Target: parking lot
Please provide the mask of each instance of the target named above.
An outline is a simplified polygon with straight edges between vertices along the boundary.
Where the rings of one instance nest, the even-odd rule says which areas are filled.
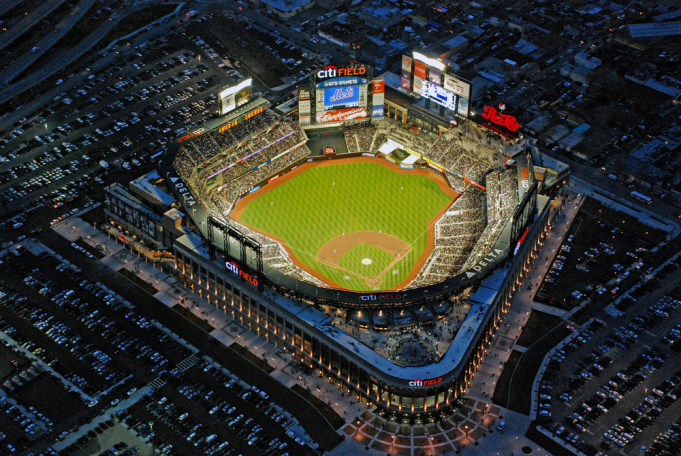
[[[642,278],[650,267],[649,250],[660,241],[661,235],[657,230],[645,227],[634,227],[632,223],[615,225],[613,219],[619,215],[618,220],[624,216],[599,205],[594,200],[588,198],[573,223],[564,242],[556,253],[554,258],[544,258],[552,263],[535,296],[536,301],[568,310],[586,301],[593,305],[603,305],[612,301],[628,288]],[[641,230],[649,234],[641,236]]]
[[[201,60],[199,48],[184,35],[171,35],[152,43],[140,44],[128,61],[90,75],[71,91],[58,94],[45,109],[28,118],[21,119],[0,141],[0,162],[0,192],[3,196],[4,210],[10,215],[40,207],[48,208],[88,191],[93,186],[101,185],[108,174],[118,169],[129,170],[146,162],[171,138],[215,114],[216,104],[214,93],[221,83],[233,82],[234,78],[210,58]],[[58,88],[65,79],[57,79],[54,84]]]
[[[44,448],[48,440],[68,440],[67,446],[59,445],[61,454],[78,454],[92,442],[94,429],[83,431],[81,425],[103,412],[135,429],[144,440],[170,454],[188,454],[198,451],[208,454],[253,454],[265,452],[269,454],[306,454],[311,450],[309,437],[299,433],[297,422],[283,409],[269,400],[269,394],[242,381],[229,371],[211,361],[199,365],[193,351],[157,324],[136,313],[132,305],[99,283],[90,282],[81,273],[79,267],[32,242],[30,248],[14,247],[2,259],[0,270],[10,279],[3,282],[0,312],[8,345],[36,362],[21,361],[2,365],[10,398],[2,406],[12,409],[19,431],[8,434],[6,445]],[[152,396],[142,396],[126,410],[116,408],[146,384],[152,385]],[[74,243],[68,247],[85,261],[97,261],[83,248]],[[56,390],[49,398],[34,398],[42,387]],[[138,426],[148,424],[147,416],[166,425],[147,429]],[[137,454],[131,445],[126,454]],[[72,410],[68,416],[61,416],[63,410]],[[19,407],[27,409],[26,414],[18,412]]]
[[[678,419],[678,410],[674,405],[680,392],[678,386],[681,379],[677,363],[667,362],[679,353],[675,342],[679,335],[679,314],[681,292],[677,275],[650,292],[639,297],[621,317],[607,317],[604,321],[596,320],[578,329],[569,343],[555,352],[539,385],[537,414],[546,424],[556,438],[589,454],[622,452],[637,455],[640,448],[650,446],[658,435],[666,431],[668,424]]]

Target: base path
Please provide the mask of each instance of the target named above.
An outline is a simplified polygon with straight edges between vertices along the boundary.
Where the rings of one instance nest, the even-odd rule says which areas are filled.
[[[362,278],[371,286],[376,286],[381,284],[381,277],[399,261],[405,257],[413,249],[403,240],[391,235],[383,233],[370,231],[361,231],[359,232],[353,232],[333,238],[327,242],[322,246],[317,254],[316,260],[320,262]],[[376,276],[366,277],[340,266],[340,259],[357,244],[366,244],[387,252],[393,257],[393,261],[382,271]]]
[[[237,200],[228,217],[240,223],[244,223],[239,220],[247,205],[252,201],[264,195],[299,175],[310,168],[343,164],[367,162],[379,164],[399,174],[426,176],[437,184],[441,191],[452,198],[452,204],[461,194],[451,188],[448,181],[442,174],[426,169],[405,169],[380,157],[372,158],[362,156],[358,157],[329,158],[325,160],[318,160],[311,162],[305,162],[287,173],[279,173],[279,177],[252,193],[246,194]],[[378,232],[354,232],[366,236],[378,236],[371,241],[357,241],[347,244],[342,252],[336,247],[337,252],[335,257],[328,253],[327,246],[338,237],[332,239],[322,246],[316,256],[317,260],[335,268],[344,270],[358,277],[362,277],[367,280],[367,284],[374,286],[381,283],[380,277],[405,256],[403,255],[393,261],[377,278],[373,278],[377,283],[369,282],[370,278],[365,277],[341,267],[338,260],[356,244],[365,243],[389,252],[395,249],[398,253],[407,249],[411,252],[411,247],[399,238]],[[430,255],[434,247],[434,225],[446,212],[452,206],[450,204],[433,217],[428,224],[428,228],[424,234],[427,239],[427,246],[405,279],[397,286],[392,289],[397,290],[404,288],[415,279]],[[248,228],[281,244],[287,252],[293,263],[303,270],[334,288],[341,289],[349,289],[333,281],[316,270],[302,262],[298,259],[296,250],[290,246],[282,239],[245,224]],[[333,258],[333,262],[320,260],[324,259]],[[395,241],[386,241],[387,237]],[[400,246],[392,243],[401,242]],[[333,254],[334,246],[330,250]]]

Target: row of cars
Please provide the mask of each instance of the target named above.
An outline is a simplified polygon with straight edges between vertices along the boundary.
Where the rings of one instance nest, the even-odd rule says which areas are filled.
[[[20,438],[23,440],[35,440],[47,432],[51,432],[53,422],[48,418],[31,406],[30,411],[23,407],[15,400],[9,400],[4,396],[0,398],[0,410],[6,418],[12,420],[23,432],[23,436],[13,435],[11,437],[12,441],[16,443],[16,439]],[[10,453],[14,453],[16,449],[12,443],[6,443],[5,446]],[[8,436],[3,432],[0,441],[5,440]]]
[[[621,448],[633,443],[634,438],[655,421],[665,410],[674,404],[681,393],[681,372],[677,372],[672,378],[666,380],[656,387],[652,388],[640,403],[629,411],[618,423],[610,427],[603,435],[603,441],[602,446],[605,448],[610,448],[614,445]]]
[[[640,392],[641,384],[648,379],[665,364],[669,356],[660,348],[645,346],[646,350],[635,358],[627,367],[616,370],[612,357],[631,351],[640,344],[642,334],[651,334],[659,324],[668,319],[678,308],[681,302],[669,296],[665,296],[633,318],[627,325],[615,329],[581,361],[577,362],[569,383],[560,395],[560,399],[570,407],[572,398],[580,395],[580,390],[592,380],[608,372],[612,375],[587,399],[580,403],[575,404],[571,414],[565,417],[565,423],[556,423],[550,427],[556,436],[589,454],[595,451],[593,446],[583,441],[578,434],[585,432],[634,390]],[[666,380],[644,397],[641,403],[621,418],[604,433],[600,444],[603,449],[622,448],[632,443],[636,435],[653,423],[654,419],[662,413],[663,409],[675,401],[679,393],[676,389],[677,381],[672,379],[671,383]],[[567,356],[579,346],[590,340],[594,333],[604,326],[598,320],[592,322],[587,330],[574,338],[572,347],[568,350],[556,353],[543,380],[539,398],[550,400],[549,389],[555,387],[551,383]]]
[[[243,382],[208,363],[202,365],[204,372],[210,373],[215,380],[223,385],[223,388],[214,389],[202,382],[191,382],[178,385],[177,391],[191,401],[205,407],[211,417],[222,424],[230,433],[241,437],[248,446],[253,446],[264,451],[269,455],[281,455],[288,454],[288,443],[270,435],[272,424],[278,424],[287,428],[291,423],[291,419],[287,418],[275,404],[267,402],[268,395],[254,386],[248,386]],[[205,447],[209,449],[211,431],[202,426],[198,428],[190,425],[183,431],[183,437],[187,440],[200,448]],[[259,409],[264,410],[264,416],[274,421],[263,428],[264,423],[249,416],[252,409],[244,408],[242,402],[233,400],[235,395]],[[297,435],[288,435],[300,445],[305,445],[305,441]]]
[[[20,179],[26,174],[34,174],[40,167],[56,161],[62,162],[65,156],[94,145],[99,139],[115,133],[140,121],[142,115],[135,112],[120,116],[113,123],[109,121],[91,132],[87,131],[78,138],[71,137],[78,131],[138,103],[144,102],[147,98],[171,89],[177,85],[208,70],[207,66],[200,64],[181,71],[181,75],[171,76],[164,80],[114,101],[103,108],[62,123],[51,131],[35,138],[33,146],[22,146],[13,149],[8,156],[16,158],[18,154],[30,152],[37,147],[46,148],[39,156],[0,174],[0,180]],[[117,79],[111,84],[99,90],[98,94],[78,104],[84,110],[105,100],[106,96],[117,96],[117,92],[129,88],[116,85],[127,84],[133,87],[142,81],[141,77],[133,75],[124,79]],[[173,96],[168,96],[156,103],[156,110],[163,110],[219,83],[219,77],[212,76],[194,85],[195,89],[185,90]],[[45,172],[29,181],[20,183],[21,188],[9,189],[6,202],[26,196],[31,192],[65,177],[59,175],[49,176]],[[123,148],[159,132],[147,129],[135,134],[129,135],[121,140],[119,135],[117,140]],[[31,129],[35,130],[39,126],[32,121],[26,124],[27,128],[19,127],[0,144],[8,145],[12,139],[25,136]],[[190,51],[170,59],[168,63],[170,69],[188,62],[194,57]],[[110,71],[92,80],[89,85],[98,81],[113,80],[115,73]],[[51,173],[70,173],[78,170],[79,163],[67,165],[68,172],[59,169],[47,171]],[[47,146],[48,142],[58,140],[63,137],[70,139],[59,144]],[[170,125],[174,125],[175,121],[189,122],[186,117],[178,115]],[[143,114],[146,118],[157,113],[146,110]],[[48,111],[39,117],[47,122]],[[55,110],[49,109],[53,115]],[[94,161],[83,166],[91,165]],[[41,137],[46,136],[47,140]]]

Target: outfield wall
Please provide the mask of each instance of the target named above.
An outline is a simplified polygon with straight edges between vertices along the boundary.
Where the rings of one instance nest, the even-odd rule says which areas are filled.
[[[214,230],[213,244],[222,255],[243,271],[282,294],[318,304],[354,308],[402,308],[429,302],[437,302],[463,289],[474,285],[488,276],[498,267],[505,262],[513,251],[511,247],[517,240],[516,229],[511,218],[506,225],[491,250],[468,269],[439,283],[419,288],[399,291],[373,292],[361,292],[317,286],[281,273],[278,269],[265,266],[264,277],[257,277],[257,273],[247,264],[243,264],[237,254],[241,251],[241,245],[232,239],[226,239],[219,230]],[[207,227],[207,219],[209,215],[171,165],[180,144],[172,142],[159,163],[159,174],[167,179],[176,196],[185,208],[187,216],[191,218],[205,240],[209,238]],[[362,156],[379,158],[383,155],[366,152],[307,157],[285,168],[285,174],[304,162]],[[265,185],[276,175],[281,175],[281,170],[244,193],[252,192]],[[250,251],[247,258],[249,263],[255,264],[257,259]],[[430,171],[447,176],[438,168],[428,165]]]
[[[458,189],[452,187],[450,182],[443,170],[425,165],[402,165],[389,158],[379,154],[368,152],[354,152],[356,153],[332,154],[316,156],[309,156],[298,161],[274,173],[257,183],[248,190],[241,193],[232,205],[232,209],[238,200],[251,193],[265,187],[269,183],[288,173],[304,163],[321,161],[326,160],[338,160],[361,157],[383,159],[395,164],[405,169],[425,169],[439,176],[443,177],[449,186],[458,193]]]

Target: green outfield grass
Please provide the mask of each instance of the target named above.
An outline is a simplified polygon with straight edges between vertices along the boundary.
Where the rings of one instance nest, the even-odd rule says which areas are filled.
[[[240,217],[240,222],[284,241],[300,261],[341,286],[358,291],[392,289],[404,281],[427,246],[427,231],[429,222],[441,211],[453,202],[451,196],[442,192],[435,181],[425,176],[399,174],[378,163],[364,162],[346,163],[340,162],[333,165],[313,167],[248,203]],[[381,286],[374,289],[356,276],[316,261],[316,254],[325,243],[336,236],[357,231],[381,231],[401,239],[411,246],[412,251],[397,263],[384,277]],[[367,270],[382,270],[391,262],[389,254],[373,247],[357,245],[341,259],[344,267],[367,277]],[[372,258],[372,264],[368,266],[361,263],[362,258]]]

